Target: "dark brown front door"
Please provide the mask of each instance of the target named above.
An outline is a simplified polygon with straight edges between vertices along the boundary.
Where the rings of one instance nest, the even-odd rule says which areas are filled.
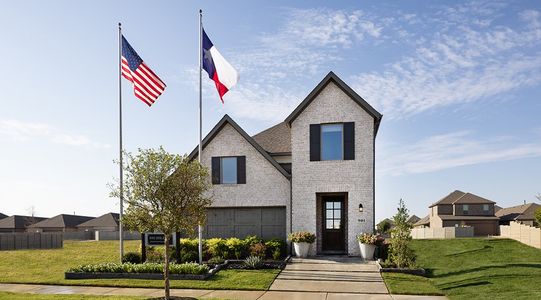
[[[345,252],[345,226],[344,213],[345,209],[344,196],[324,196],[322,199],[322,206],[323,210],[322,215],[323,219],[322,240],[322,250],[329,252]]]

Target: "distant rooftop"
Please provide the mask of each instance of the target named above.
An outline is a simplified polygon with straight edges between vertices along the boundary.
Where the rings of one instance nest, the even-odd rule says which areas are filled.
[[[498,217],[503,221],[512,221],[535,220],[535,212],[541,205],[534,203],[528,203],[498,210],[495,214]]]
[[[24,229],[33,224],[41,221],[46,220],[46,218],[38,217],[26,216],[18,215],[14,215],[1,219],[0,220],[0,229]]]
[[[431,207],[438,205],[466,204],[495,204],[496,202],[486,199],[471,193],[466,193],[459,190],[456,190],[451,193],[430,206]]]
[[[78,228],[85,227],[114,227],[119,225],[119,214],[117,213],[108,213],[98,217],[77,225]]]
[[[35,228],[72,228],[82,223],[93,219],[93,217],[75,215],[61,214],[56,216],[42,221],[34,224],[28,227]]]

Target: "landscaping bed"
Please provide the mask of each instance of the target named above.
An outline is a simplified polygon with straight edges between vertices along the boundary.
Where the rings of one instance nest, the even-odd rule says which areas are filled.
[[[378,260],[377,259],[376,264],[380,272],[383,273],[399,273],[415,275],[420,276],[424,276],[427,274],[426,273],[425,269],[421,268],[399,268],[388,266],[384,266],[386,265]]]

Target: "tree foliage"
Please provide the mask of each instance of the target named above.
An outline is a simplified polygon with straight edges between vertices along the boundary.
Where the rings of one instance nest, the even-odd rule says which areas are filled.
[[[127,152],[124,153],[125,160],[124,169],[125,178],[124,185],[124,201],[127,205],[121,221],[127,229],[142,232],[161,232],[165,234],[165,265],[164,269],[165,297],[169,300],[169,268],[170,250],[169,241],[172,234],[180,231],[189,234],[193,234],[198,224],[205,223],[205,210],[211,203],[211,199],[205,193],[210,187],[207,170],[196,161],[190,161],[187,157],[168,153],[161,147],[157,149],[139,149],[135,155]],[[113,186],[112,196],[120,197],[120,186]]]
[[[535,220],[537,224],[538,227],[541,227],[541,207],[539,208],[535,211]]]
[[[404,201],[400,199],[397,213],[394,215],[393,220],[394,226],[391,230],[391,241],[389,249],[389,259],[392,264],[399,268],[409,268],[414,266],[415,256],[409,245],[410,240],[411,242],[411,231],[412,225],[406,221],[409,219],[409,212],[405,205]]]
[[[388,233],[392,226],[392,224],[390,220],[386,219],[384,219],[376,225],[377,232],[382,234],[387,233]]]

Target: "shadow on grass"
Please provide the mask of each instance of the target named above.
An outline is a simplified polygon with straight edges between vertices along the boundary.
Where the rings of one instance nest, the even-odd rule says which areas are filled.
[[[493,249],[493,246],[485,245],[484,247],[475,249],[467,250],[453,253],[447,254],[444,256],[449,257],[456,256],[464,254],[469,254],[477,252],[481,252]]]
[[[478,286],[491,285],[492,283],[488,281],[481,281],[479,282],[474,282],[459,284],[454,285],[447,287],[439,287],[439,289],[446,291],[446,290],[450,290],[458,288],[462,288],[469,287]]]
[[[530,263],[532,264],[524,263],[517,263],[513,264],[493,265],[479,267],[475,268],[467,269],[451,272],[441,274],[437,275],[433,275],[433,272],[427,273],[429,278],[441,278],[451,276],[461,275],[469,273],[483,271],[493,269],[504,269],[509,267],[513,267],[536,268],[541,268],[541,264],[539,263]]]

